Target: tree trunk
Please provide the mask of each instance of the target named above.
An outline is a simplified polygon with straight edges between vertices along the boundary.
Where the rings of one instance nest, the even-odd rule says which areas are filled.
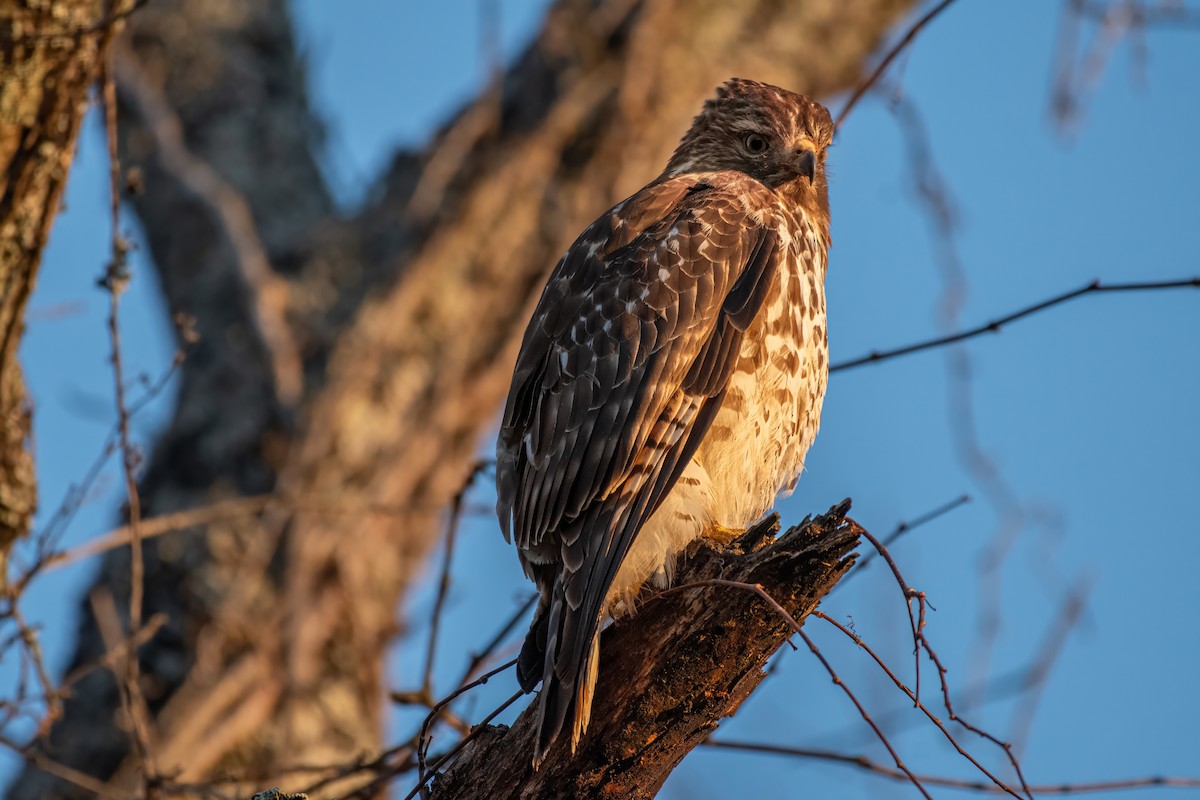
[[[252,765],[267,774],[290,764],[343,762],[379,749],[384,714],[383,655],[396,632],[395,609],[437,536],[439,516],[471,467],[476,447],[506,388],[520,332],[554,259],[598,213],[658,173],[682,131],[715,86],[732,75],[755,77],[820,97],[848,87],[861,76],[866,59],[911,0],[840,0],[785,4],[769,0],[560,0],[537,38],[494,90],[463,110],[422,154],[399,153],[365,209],[351,220],[338,219],[312,153],[322,131],[308,104],[287,8],[281,0],[156,0],[137,12],[118,64],[124,158],[144,171],[145,194],[135,201],[171,309],[193,315],[201,338],[188,355],[175,417],[155,449],[141,485],[146,514],[165,514],[231,496],[276,493],[270,508],[147,542],[146,612],[168,614],[167,627],[141,651],[142,672],[154,719],[157,768],[183,782]],[[136,763],[123,757],[112,676],[97,672],[76,688],[44,748],[47,755],[126,789],[135,785]],[[13,797],[75,796],[75,790],[30,768],[16,785]],[[128,554],[107,557],[98,582],[119,599],[128,597]],[[89,614],[73,664],[94,662],[104,648]]]
[[[6,557],[14,541],[28,533],[38,501],[33,459],[29,446],[32,413],[17,355],[23,330],[26,304],[34,286],[42,253],[58,210],[98,62],[106,37],[74,33],[93,27],[101,17],[100,0],[65,0],[42,5],[9,3],[0,8],[0,254],[0,454],[0,584],[6,579]]]

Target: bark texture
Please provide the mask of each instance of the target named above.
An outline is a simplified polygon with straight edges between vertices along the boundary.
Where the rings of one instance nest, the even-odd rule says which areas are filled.
[[[636,616],[622,619],[603,634],[600,674],[591,725],[574,756],[564,740],[557,743],[536,773],[530,768],[536,733],[536,715],[531,705],[511,727],[487,727],[443,776],[434,780],[433,800],[533,800],[537,798],[652,798],[684,756],[709,736],[722,718],[732,715],[765,677],[764,664],[794,632],[785,618],[754,593],[724,585],[674,591],[649,600]],[[753,530],[726,551],[702,550],[679,575],[679,586],[712,578],[761,585],[796,621],[802,622],[849,568],[860,528],[846,517],[848,501],[811,521],[794,527],[776,540],[777,518]]]
[[[32,413],[17,355],[24,326],[24,310],[35,283],[43,251],[62,198],[79,131],[105,38],[98,35],[73,35],[94,26],[102,17],[100,0],[64,0],[48,3],[6,3],[0,6],[0,582],[4,581],[6,556],[13,542],[28,532],[38,502],[33,457],[29,447]]]
[[[201,337],[184,364],[175,419],[154,449],[141,486],[146,514],[165,514],[231,496],[276,492],[280,500],[261,516],[242,516],[147,543],[146,614],[167,613],[167,627],[140,652],[145,691],[154,713],[156,766],[181,782],[251,766],[267,774],[292,764],[342,762],[378,748],[384,714],[383,654],[398,630],[396,606],[437,536],[439,515],[461,483],[506,386],[521,328],[554,259],[598,213],[657,174],[689,120],[717,84],[735,74],[766,80],[820,97],[848,87],[862,75],[869,54],[913,0],[747,0],[560,0],[538,36],[497,85],[450,122],[424,153],[398,153],[361,212],[339,218],[313,156],[322,130],[307,102],[304,74],[284,0],[154,0],[136,14],[118,61],[124,159],[143,170],[145,193],[134,201],[171,310],[190,314]],[[125,789],[135,785],[112,676],[96,671],[76,688],[45,746],[45,754]],[[77,791],[31,768],[12,789],[15,798],[77,796]],[[124,608],[128,592],[128,554],[106,557],[98,580]],[[73,665],[92,663],[104,647],[87,612]]]

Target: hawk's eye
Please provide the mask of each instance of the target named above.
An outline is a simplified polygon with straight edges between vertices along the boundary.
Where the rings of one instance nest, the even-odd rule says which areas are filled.
[[[743,142],[744,146],[749,153],[756,155],[760,155],[766,152],[769,147],[769,143],[766,138],[762,134],[755,132],[750,132],[745,135]]]

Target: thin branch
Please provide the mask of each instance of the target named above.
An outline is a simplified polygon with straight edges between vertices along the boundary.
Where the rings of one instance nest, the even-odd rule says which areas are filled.
[[[802,631],[798,631],[799,635],[822,664],[833,681],[849,698],[855,706],[861,716],[870,726],[892,757],[897,769],[916,787],[927,800],[932,800],[931,796],[925,788],[919,778],[904,764],[886,736],[872,718],[852,691],[839,676],[830,663],[807,635]]]
[[[312,794],[318,790],[352,775],[365,771],[373,771],[379,775],[385,775],[390,778],[416,767],[415,748],[411,740],[386,750],[371,760],[361,759],[348,765],[344,764],[325,768],[335,770],[332,774],[318,780],[306,787],[298,794],[305,796]],[[398,764],[388,765],[388,761],[401,753],[405,754],[404,760]]]
[[[909,778],[903,772],[871,760],[864,755],[854,755],[824,749],[793,747],[774,744],[722,739],[708,739],[703,745],[710,748],[812,759],[848,765],[894,780],[908,782]],[[1151,788],[1200,788],[1200,777],[1183,777],[1151,776],[1136,778],[1089,782],[1048,784],[1031,786],[1029,790],[1039,795],[1062,795]],[[980,793],[1005,794],[1004,790],[990,783],[930,775],[918,775],[923,784]]]
[[[196,526],[231,520],[239,517],[257,514],[275,506],[292,513],[373,516],[404,516],[427,507],[419,505],[369,504],[362,506],[349,506],[302,500],[283,491],[216,501],[212,504],[141,520],[140,533],[142,541]],[[49,552],[15,584],[22,589],[36,576],[104,553],[129,544],[131,539],[130,526],[126,525],[111,530],[94,539],[67,550]],[[492,508],[465,508],[464,513],[478,514],[492,513]]]
[[[430,729],[444,708],[445,708],[460,696],[473,689],[486,684],[490,679],[514,666],[518,662],[515,658],[495,668],[469,683],[464,684],[441,700],[434,704],[429,713],[424,719],[420,727],[417,739],[417,747],[418,767],[422,776],[425,772],[427,750],[431,740]]]
[[[915,787],[927,798],[931,797],[914,774],[906,767],[882,730],[875,722],[851,690],[835,671],[830,663],[807,635],[803,631],[800,625],[765,589],[762,585],[721,579],[709,579],[692,582],[659,594],[658,597],[680,590],[703,586],[720,586],[738,589],[756,594],[767,602],[773,610],[787,621],[793,632],[799,635],[825,668],[835,684],[842,688],[892,757],[898,769],[908,776]],[[983,766],[971,759],[984,774],[992,777]],[[815,610],[811,613],[823,616],[822,612]]]
[[[898,43],[890,50],[867,80],[858,86],[837,115],[834,129],[840,129],[850,113],[861,99],[880,79],[897,56],[906,49],[921,31],[925,27],[954,2],[954,0],[943,0],[917,20],[908,30]]]
[[[1007,671],[992,681],[979,685],[969,685],[962,689],[961,693],[969,697],[976,696],[984,697],[983,704],[989,704],[1021,695],[1035,687],[1030,684],[1030,677],[1044,656],[1044,646],[1043,655],[1033,659],[1024,665]],[[908,729],[914,726],[914,718],[910,712],[910,708],[906,707],[892,710],[881,716],[881,724],[890,730]],[[857,740],[858,728],[847,726],[839,733],[829,735],[823,738],[831,741],[840,740],[849,742],[852,736]],[[978,707],[971,705],[970,710],[975,711]]]
[[[892,532],[882,540],[883,547],[888,547],[905,534],[936,520],[972,501],[970,495],[964,494],[938,507],[915,518],[911,521],[901,521]],[[840,585],[845,585],[846,581],[855,574],[862,572],[865,567],[878,557],[877,552],[869,552],[857,561],[856,568],[841,581]]]
[[[485,462],[479,462],[473,466],[452,499],[445,538],[445,549],[436,598],[433,606],[421,692],[423,697],[432,701],[433,691],[433,677],[437,645],[442,613],[450,584],[450,575],[463,503],[467,492],[477,476],[488,466]]]
[[[120,438],[120,420],[114,422],[98,454],[78,484],[71,485],[53,515],[35,537],[37,545],[33,564],[15,581],[11,583],[15,595],[21,594],[32,580],[39,575],[46,566],[60,555],[55,549],[58,542],[66,532],[80,507],[84,504],[109,459],[117,450]],[[163,392],[186,359],[186,351],[181,349],[176,354],[169,368],[155,381],[149,384],[138,398],[127,406],[127,416],[130,421]],[[98,552],[130,543],[131,532],[128,525],[116,530],[125,532],[123,538]],[[183,336],[188,337],[187,331],[182,331]]]
[[[111,344],[111,360],[121,459],[126,491],[130,533],[130,556],[129,637],[142,628],[144,577],[144,561],[140,530],[141,508],[135,472],[140,459],[130,439],[129,411],[126,401],[119,321],[120,299],[130,279],[127,261],[129,245],[120,232],[121,177],[118,152],[116,95],[110,41],[114,28],[110,25],[105,31],[101,46],[101,94],[109,159],[111,220],[111,260],[100,283],[109,295],[108,327]],[[134,749],[142,765],[141,774],[143,795],[154,797],[152,776],[155,772],[149,734],[149,712],[141,694],[139,658],[130,647],[123,657],[123,676],[114,671],[129,718]],[[117,651],[120,624],[114,608],[105,648],[111,653]],[[118,0],[106,0],[105,7],[108,17],[116,13]],[[103,619],[98,619],[102,632],[106,630]]]
[[[273,502],[279,502],[279,496],[273,493],[253,496],[233,498],[141,521],[139,534],[141,541],[189,528],[262,512]],[[41,563],[41,571],[46,572],[91,558],[130,543],[133,533],[131,526],[127,525],[116,528],[101,536],[70,549],[52,553]]]
[[[932,713],[919,699],[918,695],[906,686],[864,640],[855,633],[820,610],[812,613],[832,625],[849,638],[870,656],[893,683],[910,698],[913,702],[939,730],[961,756],[968,760],[973,766],[990,779],[998,790],[1019,799],[1020,795],[988,770],[962,747],[937,716]]]
[[[140,647],[151,640],[166,624],[168,617],[162,613],[156,613],[149,619],[141,630],[135,631],[123,641],[118,643],[115,649],[108,651],[96,661],[75,668],[64,677],[58,691],[63,692],[92,672],[98,669],[118,670],[124,659],[134,657]]]
[[[47,705],[47,712],[40,727],[44,731],[59,717],[62,707],[62,690],[54,688],[54,684],[47,669],[37,632],[25,619],[19,609],[17,598],[10,598],[10,606],[8,612],[17,628],[20,639],[33,665]]]
[[[864,531],[868,540],[888,565],[903,595],[910,623],[910,627],[913,638],[915,658],[915,694],[912,699],[919,704],[920,690],[920,643],[923,636],[922,628],[924,620],[925,597],[911,588],[904,579],[897,565],[887,548],[881,542],[868,532]],[[919,600],[920,618],[915,617],[912,610],[912,603],[914,599]]]
[[[460,687],[472,678],[475,672],[496,650],[530,609],[538,598],[538,594],[536,592],[529,595],[482,649],[471,656],[470,660],[459,681]]]
[[[44,772],[76,786],[98,797],[110,800],[135,800],[135,796],[129,793],[115,791],[90,775],[55,761],[36,751],[22,746],[18,743],[0,734],[0,745],[19,755],[29,764]]]
[[[801,626],[762,585],[723,579],[705,579],[693,581],[656,594],[655,599],[686,590],[708,586],[733,588],[755,594],[762,599],[780,616],[784,619],[794,632],[800,632]],[[798,650],[789,638],[788,643],[794,650]]]
[[[934,664],[937,669],[944,707],[950,719],[979,736],[990,741],[1004,751],[1020,782],[1024,793],[1032,800],[1028,785],[1018,760],[1010,743],[1002,741],[993,735],[961,718],[956,712],[952,703],[946,678],[947,670],[924,632],[926,600],[924,593],[915,591],[907,582],[885,546],[866,530],[861,533],[875,548],[890,566],[894,577],[905,598],[912,620],[911,601],[917,599],[920,611],[919,623],[914,626],[914,641],[918,656],[923,651]],[[957,743],[921,702],[918,682],[917,690],[911,697],[915,704],[941,728],[947,737],[960,753],[977,765],[979,769],[1014,796],[1019,796],[992,775],[959,747]],[[816,612],[858,643],[892,678],[902,690],[907,692],[873,651],[855,634],[821,612]]]
[[[131,443],[129,433],[129,411],[126,403],[119,323],[119,308],[120,298],[130,279],[127,263],[129,245],[120,233],[120,167],[117,139],[116,95],[110,58],[107,54],[102,61],[102,97],[110,173],[111,259],[100,285],[108,292],[110,302],[108,320],[118,433],[126,488],[131,538],[131,574],[130,617],[132,629],[141,628],[144,582],[144,568],[139,526],[141,512],[135,474],[138,459]]]
[[[902,521],[898,524],[895,530],[882,540],[883,546],[890,546],[903,535],[941,517],[971,501],[971,496],[963,494],[942,506],[916,518],[912,522]],[[868,558],[876,557],[876,553],[869,553]]]
[[[431,763],[427,773],[420,778],[418,784],[405,796],[404,800],[413,800],[433,776],[482,732],[501,713],[523,696],[525,692],[520,689],[505,701],[480,722],[472,728],[472,732],[465,737],[448,752]],[[377,788],[373,785],[369,785],[348,796],[348,798],[357,796],[372,797],[372,792]]]
[[[973,328],[889,350],[873,351],[867,355],[831,365],[830,372],[843,371],[949,345],[989,333],[999,333],[1004,326],[1024,318],[1083,296],[1104,293],[1125,293],[1193,288],[1200,288],[1200,276],[1182,279],[1147,282],[1137,282],[1106,284],[1097,280],[1077,289],[1057,295]]]
[[[111,666],[128,722],[130,738],[141,767],[142,797],[153,798],[155,782],[150,737],[150,715],[138,683],[130,683],[139,677],[137,672],[138,656],[134,648],[130,647],[130,642],[134,640],[137,629],[131,629],[129,637],[124,635],[114,599],[107,591],[95,589],[90,598],[97,625],[106,651],[104,659]]]

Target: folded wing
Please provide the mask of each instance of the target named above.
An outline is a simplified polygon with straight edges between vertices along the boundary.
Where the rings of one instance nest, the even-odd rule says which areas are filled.
[[[497,454],[498,510],[506,536],[512,536],[528,564],[560,564],[519,662],[519,679],[528,691],[542,678],[539,758],[561,729],[578,689],[588,691],[604,599],[630,544],[680,476],[715,417],[740,352],[743,334],[760,310],[778,265],[778,234],[749,217],[734,187],[682,178],[649,187],[586,230],[556,268],[525,335],[504,414]],[[590,694],[576,702],[576,737],[586,723]]]

